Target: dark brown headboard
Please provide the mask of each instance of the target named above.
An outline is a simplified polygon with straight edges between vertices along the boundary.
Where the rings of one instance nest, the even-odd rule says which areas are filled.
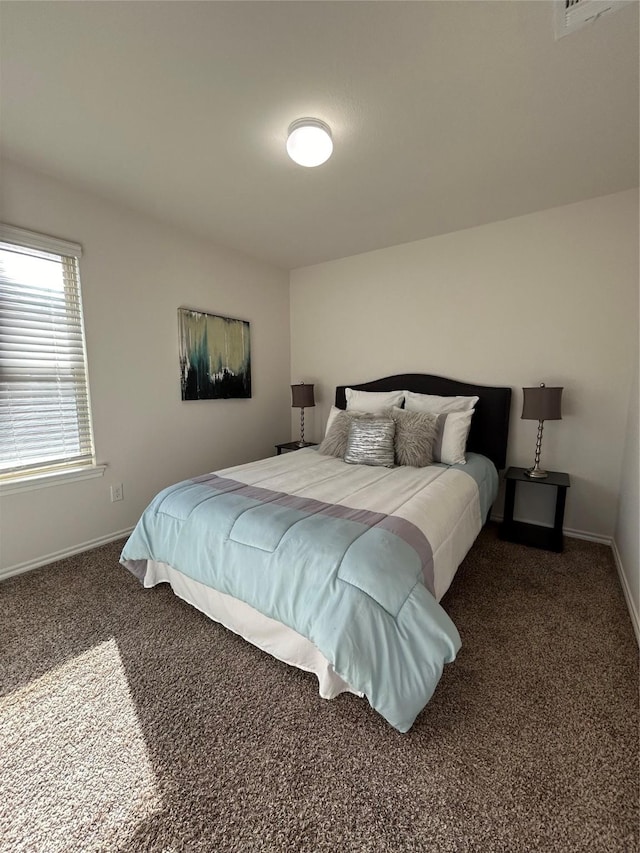
[[[336,387],[335,405],[342,410],[346,408],[345,388],[349,387],[357,390],[372,391],[408,390],[417,393],[451,396],[459,395],[479,397],[472,420],[467,449],[472,452],[483,454],[492,460],[498,469],[505,468],[511,396],[511,388],[474,385],[442,377],[425,374],[401,374],[363,383]]]

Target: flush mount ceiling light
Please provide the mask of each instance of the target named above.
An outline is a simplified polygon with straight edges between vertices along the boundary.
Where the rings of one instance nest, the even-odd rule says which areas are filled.
[[[331,131],[327,124],[318,119],[310,118],[304,118],[294,121],[289,127],[287,143],[287,151],[292,160],[298,164],[307,167],[314,167],[320,165],[328,160],[333,150]]]

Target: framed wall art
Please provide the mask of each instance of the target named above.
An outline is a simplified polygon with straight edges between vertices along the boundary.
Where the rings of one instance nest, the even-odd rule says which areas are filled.
[[[182,400],[195,400],[241,398],[251,398],[250,323],[246,321],[197,311],[185,308],[178,308],[179,337],[179,354]]]

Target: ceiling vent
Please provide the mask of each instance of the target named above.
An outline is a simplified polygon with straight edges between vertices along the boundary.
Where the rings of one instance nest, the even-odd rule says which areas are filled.
[[[554,4],[555,22],[555,37],[558,39],[570,34],[581,28],[594,23],[600,18],[616,11],[637,0],[557,0]]]

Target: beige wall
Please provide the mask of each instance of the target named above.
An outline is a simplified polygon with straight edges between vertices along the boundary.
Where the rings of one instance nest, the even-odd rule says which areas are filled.
[[[14,567],[46,562],[49,557],[132,527],[146,504],[160,488],[186,477],[272,454],[274,444],[289,436],[289,293],[287,273],[195,239],[156,222],[9,163],[3,163],[1,219],[6,223],[78,242],[83,246],[81,273],[97,461],[109,464],[103,478],[5,496],[0,499],[0,573]],[[181,305],[251,321],[253,398],[249,400],[182,402],[180,396],[177,339],[177,308]],[[110,503],[110,484],[124,484],[124,501]]]
[[[570,472],[572,482],[567,501],[565,528],[599,537],[612,537],[616,519],[633,359],[637,351],[638,225],[638,193],[629,191],[484,226],[293,271],[291,275],[291,343],[292,381],[315,382],[319,406],[306,412],[308,439],[320,436],[337,384],[356,383],[399,372],[428,372],[476,383],[508,385],[514,389],[508,463],[525,466],[533,462],[537,424],[520,420],[523,386],[541,383],[564,386],[563,420],[545,424],[542,467]],[[550,523],[553,514],[543,489],[527,483],[520,517]]]

